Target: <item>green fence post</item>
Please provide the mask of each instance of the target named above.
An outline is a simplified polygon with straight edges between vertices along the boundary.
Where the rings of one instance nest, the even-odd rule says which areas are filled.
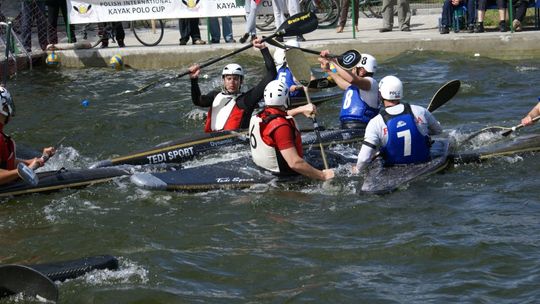
[[[355,0],[351,0],[352,19],[351,22],[353,35],[353,39],[356,39],[356,34],[354,20],[355,22]]]

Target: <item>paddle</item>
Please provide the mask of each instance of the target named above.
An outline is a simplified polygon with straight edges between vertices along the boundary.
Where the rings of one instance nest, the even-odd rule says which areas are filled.
[[[494,126],[485,128],[473,133],[466,138],[464,139],[462,143],[466,143],[479,136],[482,134],[487,133],[496,133],[501,132],[498,134],[505,137],[509,135],[513,132],[524,127],[524,125],[520,123],[518,125],[511,127]],[[540,119],[540,116],[538,116],[533,119],[533,123],[534,122]]]
[[[328,77],[325,77],[321,78],[315,79],[309,82],[308,88],[319,89],[324,89],[334,87],[337,85],[336,83],[328,79]]]
[[[445,84],[435,93],[430,102],[427,108],[430,113],[434,111],[447,102],[456,95],[460,88],[461,84],[460,80],[451,80]]]
[[[540,150],[540,135],[532,134],[517,137],[502,144],[498,144],[492,147],[484,148],[477,151],[472,151],[454,154],[449,156],[454,163],[463,164],[474,162],[479,163],[492,158],[530,152],[536,152]]]
[[[301,50],[297,49],[291,49],[286,53],[287,61],[293,75],[298,81],[304,85],[303,87],[306,97],[308,103],[312,105],[311,101],[308,88],[311,77],[311,69],[305,58],[305,57]],[[321,137],[318,123],[314,115],[311,117],[314,127],[314,131],[316,135],[319,145],[325,169],[329,169],[328,164]]]
[[[337,62],[340,67],[346,70],[349,70],[356,66],[361,59],[361,55],[358,51],[354,50],[350,50],[340,55],[335,55],[331,54],[326,57],[331,58],[337,58]],[[317,51],[305,48],[293,46],[286,45],[274,39],[268,39],[272,36],[266,38],[268,43],[276,47],[281,48],[287,50],[293,49],[297,49],[304,52],[317,55],[320,55],[320,51]]]
[[[512,127],[508,130],[501,133],[502,136],[507,136],[509,135],[513,132],[519,129],[524,127],[525,125],[521,123],[517,125]],[[538,116],[534,118],[533,117],[532,122],[535,122],[540,119],[540,116]]]
[[[39,182],[39,178],[35,172],[34,170],[38,168],[38,167],[37,163],[32,166],[28,166],[22,162],[19,162],[17,166],[17,170],[20,177],[27,183],[33,186],[36,186]],[[44,153],[41,157],[42,161],[45,162],[50,158],[48,154]],[[63,137],[62,139],[58,141],[54,147],[55,147],[55,149],[64,141],[66,137]]]
[[[0,298],[10,296],[15,294],[22,293],[27,296],[40,297],[55,302],[58,300],[58,288],[48,277],[37,271],[29,267],[21,265],[0,265]]]
[[[296,36],[305,34],[314,31],[318,25],[318,21],[316,15],[311,12],[306,13],[300,13],[292,16],[285,20],[275,33],[262,39],[263,42],[277,36]],[[189,70],[187,70],[173,77],[157,80],[136,90],[134,93],[139,94],[147,91],[162,82],[177,79],[189,74]],[[199,64],[201,68],[205,67],[229,57],[251,48],[251,43],[239,49],[216,58],[211,59],[203,63]]]

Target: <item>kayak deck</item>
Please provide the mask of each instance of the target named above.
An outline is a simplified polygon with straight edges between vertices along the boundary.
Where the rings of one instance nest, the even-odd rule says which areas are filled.
[[[401,186],[418,178],[432,174],[444,169],[449,163],[448,157],[449,153],[449,144],[448,140],[436,140],[431,147],[432,160],[425,163],[401,165],[398,165],[385,167],[382,159],[378,159],[372,163],[369,167],[361,189],[363,193],[378,194],[390,193],[396,190]]]
[[[265,170],[257,167],[253,162],[250,155],[235,160],[200,166],[164,172],[135,174],[131,176],[131,181],[136,185],[142,188],[153,190],[186,191],[203,191],[221,189],[236,189],[249,188],[258,184],[268,184],[273,182],[280,183],[294,183],[308,180],[299,175],[287,176],[276,176]],[[354,162],[354,160],[340,155],[336,153],[326,152],[328,162],[331,168],[339,165]],[[307,161],[315,167],[321,169],[324,167],[320,154],[320,150],[315,149],[307,151],[305,157]]]
[[[42,193],[55,191],[66,188],[77,188],[100,183],[106,182],[117,176],[129,175],[131,173],[125,169],[117,167],[107,167],[109,168],[85,169],[79,169],[67,170],[65,169],[36,173],[39,178],[39,183],[35,186],[30,185],[21,180],[5,185],[0,187],[0,197],[7,196],[14,196],[33,193]]]

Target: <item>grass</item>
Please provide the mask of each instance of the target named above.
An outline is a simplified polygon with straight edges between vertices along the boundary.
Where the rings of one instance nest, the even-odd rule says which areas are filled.
[[[484,20],[484,25],[487,26],[493,26],[495,27],[499,25],[499,14],[497,10],[491,9],[486,11],[486,14]],[[528,8],[527,11],[526,16],[523,22],[522,21],[522,26],[526,27],[531,26],[529,27],[534,27],[534,8]],[[509,22],[507,22],[507,25],[509,25]],[[514,14],[515,16],[515,12],[513,12]],[[507,13],[507,17],[508,19],[508,15]]]

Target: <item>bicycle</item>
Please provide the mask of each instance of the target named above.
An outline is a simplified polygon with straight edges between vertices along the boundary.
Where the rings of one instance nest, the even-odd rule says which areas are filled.
[[[382,1],[380,0],[359,0],[359,11],[363,14],[368,18],[382,18]]]
[[[301,11],[306,12],[310,11],[315,13],[317,17],[319,23],[318,28],[328,28],[333,26],[338,21],[340,10],[340,6],[338,0],[300,0],[300,3],[299,3]],[[263,15],[258,15],[257,17],[256,26],[258,30],[263,31],[274,31],[276,28],[274,22],[274,14],[265,14]]]
[[[143,46],[157,46],[161,41],[164,34],[164,24],[162,20],[137,20],[135,21],[130,21],[129,26],[135,37]],[[90,24],[84,24],[80,30],[76,31],[76,35],[79,34],[83,40],[88,41],[89,39],[92,48],[98,46],[104,39],[111,39],[112,43],[116,43],[114,32],[110,23],[106,24],[100,34],[100,32],[96,23],[92,23]]]

